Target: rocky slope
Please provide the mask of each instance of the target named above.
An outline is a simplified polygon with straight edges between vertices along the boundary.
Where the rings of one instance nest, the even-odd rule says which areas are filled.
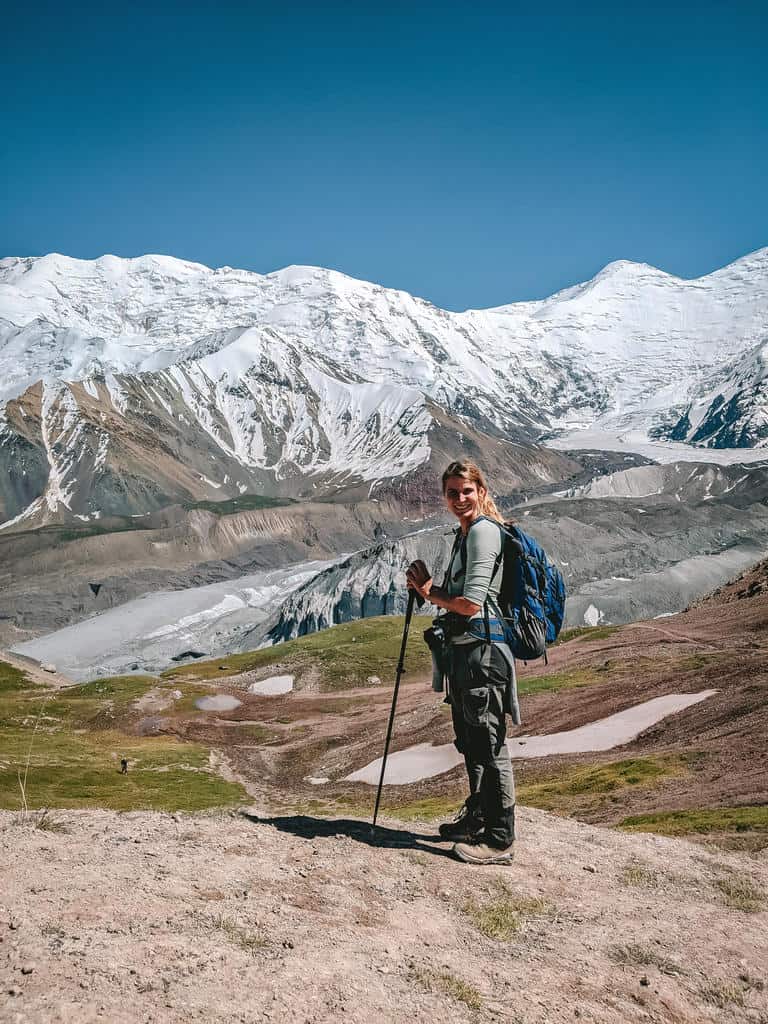
[[[768,1013],[765,966],[768,961],[768,918],[762,900],[748,913],[727,896],[740,884],[762,894],[768,884],[765,864],[733,854],[711,855],[684,841],[624,835],[529,811],[522,814],[518,855],[512,869],[473,869],[450,860],[428,827],[385,819],[374,838],[363,821],[280,814],[263,817],[257,805],[249,817],[93,812],[57,813],[57,832],[15,824],[13,815],[0,812],[0,846],[7,864],[0,906],[0,1011],[5,1019],[44,1024],[109,1020],[118,1024],[154,1019],[174,1024],[203,1020],[225,1024],[247,1021],[386,1022],[450,1020],[470,1024],[480,1019],[513,1024],[564,1024],[577,1018],[609,1024],[648,1021],[690,1024],[759,1021]]]
[[[118,606],[145,593],[198,587],[314,559],[326,560],[369,545],[372,538],[401,535],[414,529],[413,521],[404,520],[399,503],[393,499],[345,504],[289,503],[248,509],[248,499],[241,499],[242,507],[213,504],[189,508],[173,506],[141,518],[105,518],[97,522],[47,527],[40,531],[0,532],[0,633],[3,621],[21,632],[39,633],[49,631]],[[91,590],[90,583],[99,584],[98,594]]]
[[[709,376],[694,391],[694,400],[683,407],[671,410],[652,431],[652,436],[720,448],[738,447],[760,444],[768,435],[768,341],[761,341],[755,348]]]
[[[1,585],[0,638],[41,659],[69,665],[78,678],[130,670],[134,665],[153,673],[188,649],[219,656],[371,615],[402,613],[406,600],[403,569],[414,557],[422,557],[439,577],[452,539],[445,517],[403,516],[401,500],[392,492],[388,498],[351,504],[295,504],[219,515],[207,508],[170,510],[127,523],[146,524],[141,529],[105,523],[106,533],[90,533],[95,524],[82,524],[80,531],[50,527],[36,533],[0,534]],[[750,565],[768,549],[768,472],[761,466],[712,467],[684,464],[642,467],[606,474],[587,485],[536,499],[509,510],[559,564],[568,584],[566,626],[607,624],[672,614]],[[315,559],[334,563],[283,597],[272,587],[268,603],[262,586],[281,568],[289,578]],[[146,640],[150,608],[164,631],[162,641]],[[54,629],[44,640],[32,638]]]
[[[415,495],[409,506],[434,505],[438,499],[434,482],[447,459],[442,453],[473,448],[491,465],[500,461],[494,454],[504,442],[437,408],[415,390],[379,385],[313,370],[304,356],[292,352],[292,378],[280,377],[272,359],[211,378],[202,363],[187,363],[156,374],[120,378],[121,405],[117,408],[105,382],[38,383],[7,404],[0,428],[0,460],[3,466],[0,496],[6,531],[77,519],[95,521],[110,515],[145,515],[177,501],[201,500],[220,501],[247,493],[282,497],[364,499],[405,481],[402,493]],[[530,445],[509,449],[498,484],[505,488],[533,487],[567,477],[574,468],[567,456]]]

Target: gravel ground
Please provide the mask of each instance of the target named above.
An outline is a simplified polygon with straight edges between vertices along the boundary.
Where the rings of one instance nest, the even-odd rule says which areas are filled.
[[[384,820],[374,840],[365,822],[304,817],[261,818],[253,812],[182,815],[98,811],[54,812],[41,822],[0,811],[0,1020],[4,1022],[246,1022],[491,1021],[546,1024],[577,1020],[614,1024],[647,1021],[693,1024],[768,1020],[768,857],[761,855],[714,853],[682,840],[619,833],[524,809],[516,859],[512,868],[464,866],[448,857],[449,846],[436,843],[429,827]]]

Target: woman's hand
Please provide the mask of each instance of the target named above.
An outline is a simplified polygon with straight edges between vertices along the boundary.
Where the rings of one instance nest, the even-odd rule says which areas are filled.
[[[425,564],[422,560],[416,560],[411,563],[406,571],[406,579],[408,588],[413,590],[425,599],[429,598],[430,591],[432,587],[432,578],[430,573]]]

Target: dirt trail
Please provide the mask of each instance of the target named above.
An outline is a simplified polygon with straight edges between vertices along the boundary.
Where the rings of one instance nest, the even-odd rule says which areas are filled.
[[[0,915],[0,1020],[41,1024],[61,1022],[227,1022],[434,1021],[557,1024],[575,1019],[610,1024],[647,1021],[693,1024],[768,1020],[768,914],[764,900],[768,881],[767,858],[710,853],[684,841],[619,833],[523,810],[517,859],[511,868],[470,868],[447,857],[448,846],[434,843],[430,827],[386,821],[373,841],[365,822],[293,817],[260,820],[239,814],[181,815],[87,811],[55,813],[61,832],[40,830],[0,813],[0,857],[4,865]],[[502,938],[485,933],[508,926]]]
[[[688,636],[657,626],[644,623],[634,623],[632,628],[647,630],[658,633],[679,642],[692,644],[707,648],[722,649],[725,645],[707,642],[695,637]]]

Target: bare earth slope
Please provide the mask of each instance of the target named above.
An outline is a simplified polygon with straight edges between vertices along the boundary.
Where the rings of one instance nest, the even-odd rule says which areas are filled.
[[[578,1019],[609,1024],[649,1021],[695,1024],[768,1020],[768,917],[764,901],[768,877],[766,860],[718,852],[716,857],[685,841],[617,833],[526,810],[514,867],[471,869],[447,858],[425,828],[388,821],[372,843],[366,824],[356,821],[226,815],[198,816],[92,811],[60,813],[65,834],[18,826],[10,813],[0,814],[0,847],[4,868],[0,915],[0,1016],[3,1020],[47,1024],[96,1021],[231,1022],[272,1021],[503,1021],[518,1024],[554,1024]]]

